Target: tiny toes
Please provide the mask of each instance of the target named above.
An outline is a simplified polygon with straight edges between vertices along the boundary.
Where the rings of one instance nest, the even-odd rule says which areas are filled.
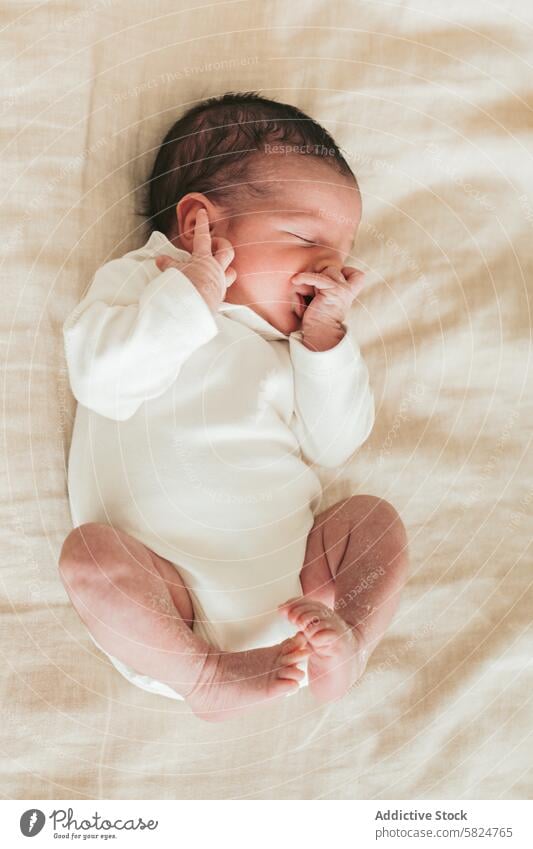
[[[329,627],[323,620],[319,619],[314,619],[309,621],[305,627],[305,633],[308,640],[312,639],[313,641],[318,632],[326,632],[331,635],[335,636],[336,632],[334,628]]]
[[[297,681],[281,678],[277,678],[273,683],[273,688],[272,696],[274,697],[289,693],[297,691],[299,689],[299,685]]]
[[[324,645],[332,643],[338,636],[334,630],[328,629],[323,629],[318,631],[312,636],[313,644],[318,647]]]
[[[293,637],[289,638],[284,646],[283,651],[286,652],[291,652],[295,650],[306,646],[307,641],[305,635],[302,631],[298,631]]]
[[[324,626],[325,624],[325,617],[317,615],[316,611],[310,611],[299,614],[294,621],[303,631],[307,637],[309,633],[309,628],[317,625]]]
[[[302,599],[291,605],[289,611],[289,615],[300,615],[304,613],[311,613],[318,616],[328,616],[331,612],[329,608],[319,602],[314,601],[310,601],[307,599]]]
[[[287,680],[299,681],[303,678],[305,674],[303,670],[296,666],[289,666],[283,668],[278,671],[278,679]]]
[[[310,646],[302,649],[297,649],[289,653],[283,657],[284,663],[291,664],[297,663],[304,660],[309,657],[312,652],[312,648]]]

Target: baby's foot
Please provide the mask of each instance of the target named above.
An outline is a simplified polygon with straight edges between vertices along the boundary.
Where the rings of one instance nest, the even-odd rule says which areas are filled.
[[[274,646],[239,652],[221,652],[210,646],[200,678],[186,699],[196,716],[207,721],[216,722],[234,718],[267,701],[288,695],[299,689],[299,682],[306,674],[296,665],[309,656],[311,650],[302,631]]]
[[[279,607],[296,626],[302,629],[312,650],[307,668],[310,690],[320,703],[340,699],[362,675],[368,659],[360,635],[330,608],[320,602],[303,598],[289,600]]]

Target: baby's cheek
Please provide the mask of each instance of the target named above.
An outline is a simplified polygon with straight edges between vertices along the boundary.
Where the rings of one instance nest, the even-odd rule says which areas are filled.
[[[274,250],[275,246],[271,244],[243,246],[235,248],[235,256],[232,266],[237,273],[238,288],[243,294],[252,299],[261,300],[265,298],[265,293],[268,293],[267,299],[278,306],[294,300],[294,290],[290,281],[292,276],[302,269],[295,262],[295,257],[287,251]]]
[[[264,264],[266,271],[266,263],[261,253],[259,253],[256,247],[241,246],[235,248],[235,256],[232,265],[237,270],[240,275],[248,275],[258,271],[261,272]]]

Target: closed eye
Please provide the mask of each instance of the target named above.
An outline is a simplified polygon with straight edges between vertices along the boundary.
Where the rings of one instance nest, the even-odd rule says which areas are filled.
[[[316,243],[312,240],[307,239],[297,234],[291,233],[289,234],[293,236],[310,245],[315,245]]]

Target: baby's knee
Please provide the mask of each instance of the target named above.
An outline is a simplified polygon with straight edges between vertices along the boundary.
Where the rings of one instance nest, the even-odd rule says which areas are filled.
[[[105,553],[108,545],[109,532],[113,530],[110,526],[100,523],[85,523],[73,529],[65,539],[59,557],[59,569],[62,574],[71,574],[75,571],[79,571],[88,565],[94,566]]]
[[[381,517],[388,519],[390,523],[401,522],[401,519],[397,510],[390,502],[380,497],[366,494],[351,496],[349,500],[356,509],[356,513],[363,513],[367,515]]]
[[[392,534],[398,540],[398,544],[407,545],[407,536],[405,526],[396,508],[388,501],[379,497],[367,494],[350,496],[343,504],[345,515],[352,526],[361,528],[363,523],[367,526],[374,526],[382,533]]]

